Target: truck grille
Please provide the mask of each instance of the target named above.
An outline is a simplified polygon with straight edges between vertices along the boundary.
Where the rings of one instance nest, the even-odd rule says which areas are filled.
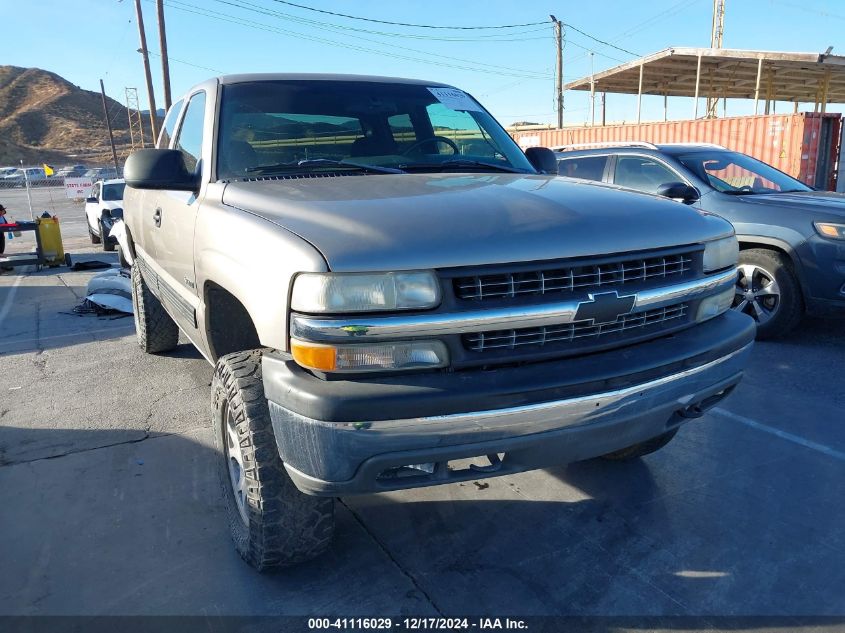
[[[688,304],[680,303],[671,306],[622,315],[614,322],[596,324],[591,320],[583,320],[565,324],[551,326],[470,333],[462,336],[462,342],[465,349],[475,352],[484,352],[489,350],[522,348],[531,346],[540,347],[553,344],[568,343],[584,340],[592,340],[598,345],[606,337],[615,334],[625,334],[634,335],[633,330],[659,330],[672,324],[679,324],[685,321],[688,314]]]
[[[688,252],[601,263],[587,263],[547,269],[459,277],[452,280],[457,299],[479,301],[572,292],[583,289],[593,290],[608,286],[614,286],[682,276],[692,268],[693,252]]]

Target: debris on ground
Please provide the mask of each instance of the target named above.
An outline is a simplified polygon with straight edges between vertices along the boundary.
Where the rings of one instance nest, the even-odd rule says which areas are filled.
[[[73,314],[79,315],[94,314],[99,317],[113,316],[119,318],[133,314],[133,310],[131,294],[131,282],[128,271],[115,269],[111,269],[92,277],[88,284],[86,298],[77,306],[73,310]]]
[[[73,271],[79,271],[103,269],[112,267],[111,263],[98,260],[89,260],[87,261],[75,262],[69,267]]]

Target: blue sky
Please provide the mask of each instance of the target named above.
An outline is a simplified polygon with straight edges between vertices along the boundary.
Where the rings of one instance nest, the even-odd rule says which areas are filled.
[[[274,0],[166,0],[166,13],[173,93],[178,96],[196,82],[219,73],[276,71],[375,74],[431,79],[456,85],[478,97],[504,125],[519,121],[554,122],[554,43],[550,26],[543,25],[501,30],[442,30],[399,27],[331,16],[293,7]],[[463,26],[518,24],[548,21],[549,13],[596,37],[640,56],[673,46],[709,46],[712,0],[606,0],[587,2],[532,0],[519,2],[500,0],[297,0],[310,7],[395,22]],[[123,103],[125,86],[137,87],[145,108],[146,97],[133,0],[76,0],[70,9],[66,0],[39,0],[36,8],[10,12],[14,0],[3,0],[3,35],[0,63],[48,69],[87,89],[98,90],[101,77],[109,94]],[[841,0],[726,0],[725,47],[736,48],[820,52],[833,44],[835,53],[845,54],[841,33],[845,25],[845,3]],[[568,28],[564,56],[566,81],[590,74],[591,57],[596,73],[636,56],[598,43]],[[565,99],[565,122],[585,122],[589,109],[589,96],[583,92],[567,92]],[[636,97],[608,95],[607,121],[631,120],[635,115]],[[142,0],[149,47],[154,53],[159,51],[154,0]],[[692,99],[670,99],[669,118],[690,118]],[[662,119],[662,97],[644,97],[643,119]],[[159,56],[151,55],[158,105],[163,103]],[[753,106],[748,102],[728,102],[728,114],[749,114]],[[778,112],[791,112],[791,106],[780,104]]]

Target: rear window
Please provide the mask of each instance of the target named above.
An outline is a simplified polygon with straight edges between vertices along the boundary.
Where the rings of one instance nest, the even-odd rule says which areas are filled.
[[[606,156],[588,156],[561,160],[558,163],[559,175],[574,178],[596,181],[602,181],[608,157]]]
[[[115,184],[106,184],[103,188],[102,200],[107,201],[117,201],[122,200],[125,186],[125,183],[117,183]]]

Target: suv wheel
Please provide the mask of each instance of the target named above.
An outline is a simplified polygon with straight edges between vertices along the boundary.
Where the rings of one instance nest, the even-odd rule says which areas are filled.
[[[139,266],[134,265],[131,272],[133,309],[138,345],[147,353],[157,353],[171,350],[177,346],[179,334],[178,326],[166,312],[158,298],[152,293],[141,275]]]
[[[287,473],[278,452],[262,381],[261,349],[224,355],[217,361],[212,382],[213,424],[219,455],[219,474],[231,532],[236,549],[243,559],[259,571],[298,563],[314,558],[326,550],[332,539],[334,528],[334,499],[306,495],[298,490]]]
[[[757,339],[773,338],[784,335],[796,327],[802,317],[804,309],[799,283],[790,265],[782,255],[774,251],[766,249],[750,249],[740,251],[736,292],[733,308],[753,317],[757,323]]]
[[[609,460],[621,461],[635,459],[653,453],[666,445],[674,438],[678,431],[677,428],[640,443],[603,455],[602,457]]]

